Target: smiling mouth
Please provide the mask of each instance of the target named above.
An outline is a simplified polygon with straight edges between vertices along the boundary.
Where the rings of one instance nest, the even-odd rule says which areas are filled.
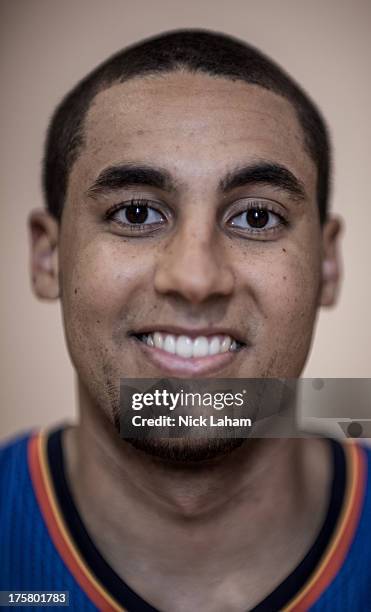
[[[191,360],[221,355],[227,353],[236,353],[245,345],[229,335],[224,334],[202,335],[191,337],[184,334],[177,334],[155,331],[147,333],[139,334],[134,334],[135,338],[147,346],[161,351],[187,360]]]

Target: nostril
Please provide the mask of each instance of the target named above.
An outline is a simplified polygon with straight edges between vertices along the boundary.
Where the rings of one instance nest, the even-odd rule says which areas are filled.
[[[194,262],[187,265],[177,265],[158,268],[155,273],[154,280],[155,289],[158,293],[175,295],[178,294],[191,303],[199,303],[207,300],[212,296],[227,296],[233,292],[234,284],[234,278],[231,272],[225,269],[221,266],[212,265],[207,268]]]

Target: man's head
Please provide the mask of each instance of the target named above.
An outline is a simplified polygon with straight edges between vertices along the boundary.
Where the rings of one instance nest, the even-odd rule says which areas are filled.
[[[61,217],[71,168],[84,142],[84,123],[88,109],[98,92],[108,88],[114,84],[151,74],[159,75],[181,70],[226,78],[232,81],[239,80],[262,87],[284,97],[293,105],[303,132],[305,146],[316,165],[318,174],[316,192],[321,222],[326,218],[329,194],[330,148],[326,126],[316,106],[297,84],[281,68],[255,48],[243,42],[226,35],[202,30],[184,30],[167,33],[148,39],[125,49],[108,59],[82,80],[65,97],[57,108],[50,124],[45,152],[43,182],[47,207],[56,218]]]
[[[318,111],[303,93],[278,67],[249,46],[218,34],[195,31],[168,34],[135,46],[111,59],[84,80],[61,104],[49,131],[45,162],[45,190],[49,212],[36,212],[31,218],[34,249],[33,267],[36,293],[42,297],[61,296],[67,344],[82,386],[92,402],[112,420],[118,410],[119,377],[203,376],[230,377],[297,377],[302,371],[310,346],[318,305],[333,304],[338,277],[336,246],[339,222],[327,218],[329,155],[326,130]]]

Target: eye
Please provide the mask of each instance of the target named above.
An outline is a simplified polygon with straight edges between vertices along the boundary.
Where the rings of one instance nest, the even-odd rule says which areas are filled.
[[[166,220],[163,214],[159,212],[156,208],[150,206],[148,200],[132,200],[126,204],[122,203],[115,206],[107,212],[106,217],[107,220],[111,220],[125,227],[129,227],[134,230],[137,229],[146,228],[164,223]]]
[[[230,219],[229,225],[235,228],[246,230],[252,233],[261,233],[278,228],[284,224],[287,224],[283,216],[271,209],[269,204],[262,202],[251,203],[241,212]]]

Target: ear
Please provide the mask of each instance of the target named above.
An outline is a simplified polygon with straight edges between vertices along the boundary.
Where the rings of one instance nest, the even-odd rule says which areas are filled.
[[[339,249],[339,239],[342,228],[342,224],[340,218],[331,216],[324,224],[322,231],[322,278],[319,304],[326,307],[336,305],[337,297],[341,279],[341,267]]]
[[[31,212],[28,220],[31,248],[31,276],[33,291],[40,299],[53,300],[58,299],[60,290],[59,285],[58,262],[58,246],[59,226],[57,221],[50,213],[43,209],[38,209]]]

